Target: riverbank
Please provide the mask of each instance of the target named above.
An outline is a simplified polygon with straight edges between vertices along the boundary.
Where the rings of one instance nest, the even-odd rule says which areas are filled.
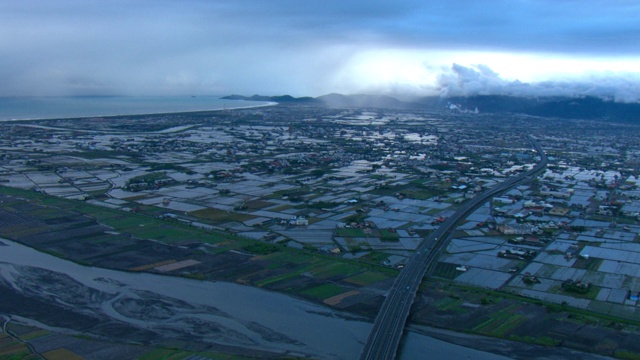
[[[328,359],[351,358],[358,355],[360,338],[366,335],[369,324],[359,321],[347,320],[329,309],[283,295],[250,287],[222,282],[211,282],[141,273],[131,273],[83,266],[66,261],[5,240],[5,246],[0,257],[0,282],[3,288],[2,313],[32,320],[34,325],[50,331],[65,332],[70,335],[83,334],[98,338],[157,347],[175,347],[191,351],[210,351],[219,347],[235,348],[237,352],[253,353],[258,352],[280,356],[293,353],[309,357],[318,356]],[[336,344],[329,348],[325,344]],[[255,299],[260,299],[258,307]]]
[[[0,254],[0,285],[3,295],[0,312],[20,323],[39,328],[63,337],[29,341],[40,352],[46,352],[58,347],[90,359],[102,359],[83,350],[83,341],[70,341],[69,337],[122,343],[123,349],[111,349],[110,353],[119,351],[132,352],[131,345],[141,346],[145,349],[170,348],[188,352],[219,352],[247,357],[276,358],[297,357],[331,359],[351,359],[357,357],[371,325],[358,317],[284,295],[251,287],[221,282],[200,281],[152,274],[124,272],[83,266],[39,252],[8,240],[3,240],[3,250]],[[437,347],[451,354],[472,354],[474,358],[497,360],[502,358],[470,348],[459,349],[441,341],[420,335],[409,340],[411,347],[400,359],[413,359],[427,347]]]
[[[408,328],[411,333],[416,333],[463,347],[467,348],[471,348],[505,357],[511,359],[525,360],[536,359],[564,359],[587,360],[599,360],[612,359],[611,357],[577,351],[571,349],[560,347],[543,346],[478,335],[419,325],[409,325]],[[401,346],[405,347],[407,346],[404,342]]]

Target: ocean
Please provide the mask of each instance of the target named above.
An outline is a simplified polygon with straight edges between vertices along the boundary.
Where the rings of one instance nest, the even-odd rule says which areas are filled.
[[[89,96],[85,97],[0,97],[0,121],[38,119],[48,119],[105,116],[189,112],[262,106],[271,104],[267,102],[234,100],[224,100],[217,96],[98,96]]]

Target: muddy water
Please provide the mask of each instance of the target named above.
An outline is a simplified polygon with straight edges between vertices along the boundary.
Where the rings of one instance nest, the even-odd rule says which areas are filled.
[[[362,319],[281,294],[231,283],[202,281],[150,274],[124,272],[83,266],[45,254],[7,240],[0,240],[4,246],[0,246],[0,281],[27,296],[51,302],[80,313],[103,319],[114,320],[170,338],[195,340],[207,343],[221,344],[282,353],[306,355],[324,359],[357,359],[371,325]],[[421,335],[412,333],[406,339],[401,359],[418,359],[428,350],[436,349],[452,358],[497,359],[501,357],[449,344]]]

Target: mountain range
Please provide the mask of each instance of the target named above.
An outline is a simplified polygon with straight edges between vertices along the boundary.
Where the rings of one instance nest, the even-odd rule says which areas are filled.
[[[390,96],[380,95],[343,95],[334,93],[317,97],[270,96],[253,95],[249,97],[238,95],[231,95],[222,98],[233,100],[270,101],[285,104],[297,104],[322,105],[340,108],[362,107],[375,108],[386,108],[423,110],[464,112],[479,113],[501,113],[524,114],[536,116],[575,119],[598,119],[617,122],[640,122],[640,103],[621,103],[595,97],[521,97],[501,95],[481,95],[462,97],[445,97],[434,96],[418,98],[410,101],[402,101]]]

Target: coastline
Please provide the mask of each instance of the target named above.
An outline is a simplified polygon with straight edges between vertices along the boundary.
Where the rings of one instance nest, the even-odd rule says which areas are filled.
[[[228,110],[235,110],[248,109],[271,106],[278,105],[278,102],[265,102],[262,104],[254,104],[250,105],[236,104],[240,106],[227,106],[226,104],[222,107],[217,107],[193,110],[165,111],[154,111],[150,112],[146,111],[140,112],[129,112],[125,111],[121,113],[113,114],[93,114],[64,116],[16,118],[2,118],[0,114],[0,122],[36,121],[47,120],[74,119],[80,119],[97,117],[102,118],[110,118],[128,116],[164,115],[170,115],[196,113],[221,111]],[[234,102],[249,102],[246,100],[230,100]],[[221,100],[221,98],[217,98],[216,100]]]

